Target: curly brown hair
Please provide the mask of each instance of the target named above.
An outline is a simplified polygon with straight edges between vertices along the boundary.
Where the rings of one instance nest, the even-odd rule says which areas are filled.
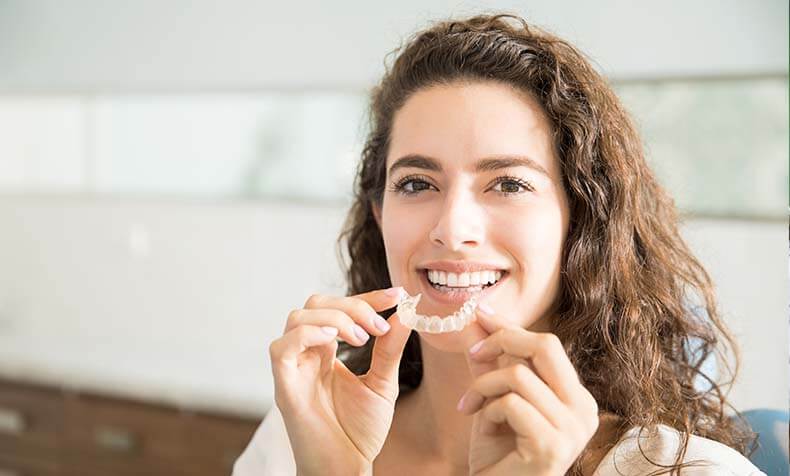
[[[536,97],[550,120],[570,209],[570,222],[563,253],[553,332],[559,337],[582,382],[598,402],[600,411],[617,416],[616,437],[609,448],[630,428],[650,429],[663,423],[682,432],[681,450],[675,462],[655,474],[680,474],[689,435],[694,434],[721,442],[748,456],[756,449],[756,438],[743,417],[727,400],[722,388],[731,385],[739,371],[739,347],[719,316],[711,279],[680,236],[675,203],[659,184],[645,160],[638,131],[606,80],[592,68],[586,57],[571,44],[509,13],[438,22],[418,33],[390,54],[398,55],[370,96],[370,128],[354,182],[354,200],[337,243],[340,260],[347,277],[348,296],[391,286],[382,235],[373,214],[373,207],[381,207],[386,177],[385,165],[394,115],[411,95],[428,86],[488,80],[511,85]],[[416,389],[422,378],[420,341],[413,332],[405,347],[400,367],[400,394]],[[339,357],[357,376],[369,371],[374,336],[362,348],[340,343]],[[719,384],[701,368],[709,357],[714,358],[720,374],[732,377]],[[567,474],[581,474],[582,453]],[[734,369],[727,363],[727,349],[733,351]],[[706,381],[708,389],[695,387],[695,380]],[[728,406],[735,414],[724,414]]]

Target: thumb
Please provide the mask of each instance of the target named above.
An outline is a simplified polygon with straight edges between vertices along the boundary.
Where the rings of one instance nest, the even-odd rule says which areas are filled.
[[[396,311],[387,319],[391,327],[386,334],[376,337],[372,351],[372,357],[370,369],[366,376],[366,383],[369,388],[380,395],[390,398],[393,404],[398,393],[398,380],[400,363],[406,343],[412,330],[401,323]]]

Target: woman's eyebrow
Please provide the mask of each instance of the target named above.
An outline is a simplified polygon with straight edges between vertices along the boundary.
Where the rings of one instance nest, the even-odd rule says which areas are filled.
[[[477,173],[484,172],[488,172],[500,169],[522,166],[533,169],[551,179],[549,174],[544,167],[534,160],[526,156],[503,155],[483,158],[475,164],[475,170]],[[439,172],[443,170],[440,161],[434,158],[418,154],[408,154],[394,161],[389,169],[388,174],[390,177],[397,169],[406,167],[419,168]]]

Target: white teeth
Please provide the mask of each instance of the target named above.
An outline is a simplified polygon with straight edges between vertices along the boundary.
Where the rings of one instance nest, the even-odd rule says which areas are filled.
[[[436,270],[428,270],[428,278],[431,283],[444,285],[448,287],[466,287],[493,284],[500,280],[503,274],[501,271],[486,270],[477,272],[465,273],[455,273]]]
[[[397,311],[400,322],[404,324],[408,328],[422,332],[433,333],[443,333],[459,331],[463,330],[468,324],[474,320],[474,314],[477,304],[477,300],[476,295],[469,299],[462,305],[460,309],[453,314],[444,318],[437,316],[422,316],[416,312],[416,307],[421,297],[421,293],[414,297],[408,295],[408,293],[404,293],[398,306]]]

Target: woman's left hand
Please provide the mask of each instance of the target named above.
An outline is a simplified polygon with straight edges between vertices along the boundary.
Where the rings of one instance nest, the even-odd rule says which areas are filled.
[[[598,407],[594,398],[581,383],[559,339],[554,334],[528,331],[511,323],[500,316],[486,314],[478,307],[478,323],[485,332],[480,349],[474,354],[466,353],[474,381],[469,390],[464,394],[462,413],[469,415],[474,414],[470,445],[470,475],[486,476],[524,474],[547,476],[564,475],[586,446],[598,428]]]

